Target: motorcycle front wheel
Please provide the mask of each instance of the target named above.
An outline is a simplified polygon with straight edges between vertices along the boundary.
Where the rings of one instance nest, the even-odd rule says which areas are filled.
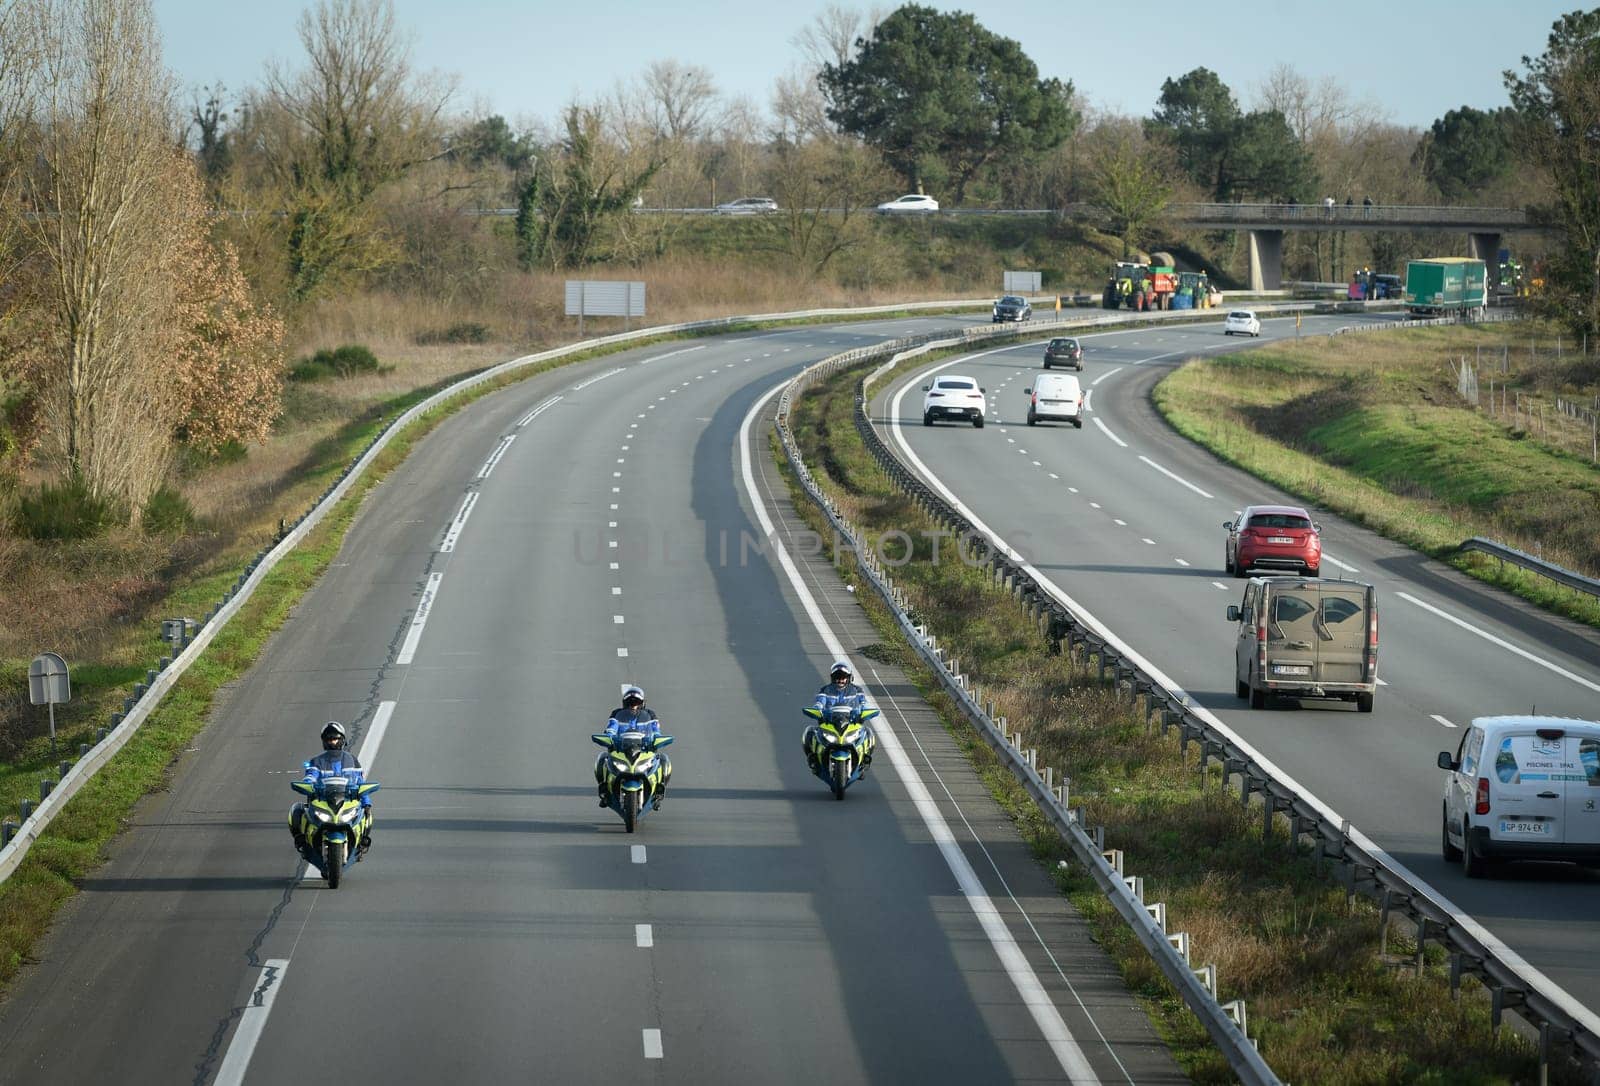
[[[337,889],[340,885],[344,863],[346,844],[342,842],[328,842],[326,849],[325,858],[327,867],[326,872],[327,881],[330,889]]]
[[[830,785],[836,800],[842,801],[849,783],[850,767],[849,762],[835,760],[830,763],[831,769],[831,776]]]
[[[635,832],[637,819],[642,805],[642,791],[625,791],[622,796],[621,813],[627,833]]]

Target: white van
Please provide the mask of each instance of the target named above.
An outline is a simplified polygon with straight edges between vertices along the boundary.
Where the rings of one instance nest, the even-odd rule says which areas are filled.
[[[1443,802],[1442,852],[1447,861],[1461,860],[1466,876],[1482,878],[1491,859],[1565,860],[1600,867],[1600,722],[1547,716],[1498,716],[1474,719],[1463,735],[1456,753],[1440,752],[1436,763],[1447,772]]]
[[[1078,377],[1070,374],[1041,373],[1035,377],[1033,385],[1023,391],[1031,397],[1027,416],[1027,425],[1034,426],[1036,422],[1054,420],[1069,421],[1077,428],[1082,428],[1083,395]]]

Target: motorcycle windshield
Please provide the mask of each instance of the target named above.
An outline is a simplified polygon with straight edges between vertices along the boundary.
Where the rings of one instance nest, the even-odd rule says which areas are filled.
[[[332,805],[336,806],[343,803],[349,793],[349,782],[347,778],[341,777],[323,778],[320,784],[319,789],[322,798]]]

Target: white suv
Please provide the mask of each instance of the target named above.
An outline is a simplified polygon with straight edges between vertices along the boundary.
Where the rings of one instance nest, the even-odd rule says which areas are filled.
[[[982,428],[987,410],[986,390],[980,387],[974,378],[957,375],[941,375],[929,385],[924,385],[923,424],[930,427],[937,419],[951,419],[959,421],[970,421],[975,428]]]
[[[1443,801],[1442,851],[1446,860],[1461,861],[1467,877],[1482,877],[1492,859],[1566,860],[1600,868],[1600,722],[1541,716],[1499,716],[1474,719],[1463,735],[1456,753],[1439,752],[1437,763],[1446,773]]]

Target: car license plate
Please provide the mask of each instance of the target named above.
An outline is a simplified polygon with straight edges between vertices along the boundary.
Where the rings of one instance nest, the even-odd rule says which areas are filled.
[[[1540,822],[1506,821],[1500,821],[1499,830],[1502,835],[1547,835],[1549,831],[1549,824]]]
[[[1267,542],[1271,544],[1291,544],[1295,541],[1289,537],[1268,537]]]
[[[1274,664],[1273,668],[1274,674],[1294,676],[1310,676],[1312,668],[1308,665],[1294,665]]]

